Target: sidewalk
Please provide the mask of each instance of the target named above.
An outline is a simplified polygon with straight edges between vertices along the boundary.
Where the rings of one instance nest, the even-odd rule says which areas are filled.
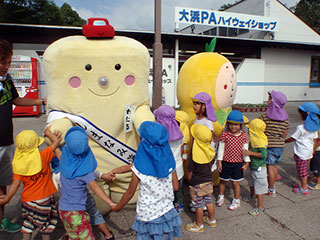
[[[264,196],[264,204],[266,211],[264,215],[254,217],[247,213],[255,206],[256,202],[248,203],[241,200],[241,207],[235,211],[231,211],[226,208],[233,197],[233,191],[231,183],[227,184],[225,195],[225,203],[221,208],[215,207],[215,215],[217,222],[217,228],[212,228],[208,225],[204,225],[206,230],[202,233],[192,233],[185,230],[185,225],[195,220],[195,214],[190,212],[187,207],[181,215],[183,223],[182,227],[183,239],[187,240],[196,239],[200,240],[213,239],[225,240],[230,239],[281,239],[296,240],[301,239],[320,240],[320,220],[319,216],[320,210],[320,191],[316,190],[312,190],[309,196],[299,195],[292,192],[291,184],[298,181],[298,176],[293,157],[293,144],[291,143],[285,147],[282,160],[279,166],[279,172],[282,177],[281,181],[276,183],[277,193],[276,199],[268,196]],[[134,221],[135,211],[135,205],[128,205],[121,212],[117,213],[111,212],[105,216],[108,225],[115,235],[116,239],[131,240],[135,239],[135,233],[129,228]],[[14,118],[15,136],[23,129],[32,129],[41,135],[46,120],[46,116],[42,114],[39,118],[33,117]],[[18,193],[6,208],[6,217],[20,224],[22,223],[20,201],[20,197]],[[286,108],[289,115],[290,124],[289,135],[293,133],[297,124],[301,122],[297,113],[297,105],[301,103],[287,103]],[[16,240],[22,238],[21,233],[12,234],[0,232],[0,239]],[[50,239],[59,239],[65,232],[60,221],[57,227]],[[249,188],[246,180],[241,182],[241,197],[249,195]],[[251,120],[261,114],[261,112],[249,112],[244,114]],[[188,195],[189,191],[185,184],[185,192],[186,206],[188,206],[190,199]],[[96,228],[94,229],[97,240],[103,239]],[[216,200],[218,190],[215,186],[214,193],[214,200]],[[40,234],[35,234],[33,239],[40,240],[41,238]]]

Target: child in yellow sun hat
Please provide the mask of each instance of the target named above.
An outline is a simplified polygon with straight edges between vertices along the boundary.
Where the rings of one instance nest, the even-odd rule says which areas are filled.
[[[16,148],[12,164],[14,176],[12,185],[10,187],[8,194],[0,197],[0,205],[7,204],[18,190],[22,181],[23,184],[23,190],[21,194],[23,225],[21,230],[23,234],[23,239],[31,239],[33,230],[36,228],[40,228],[39,232],[42,233],[42,239],[46,240],[50,239],[50,235],[55,229],[58,219],[58,215],[53,196],[56,192],[56,190],[51,177],[50,162],[54,155],[54,152],[57,148],[61,139],[61,133],[56,132],[52,133],[49,128],[45,128],[44,134],[51,140],[52,144],[40,152],[38,148],[44,141],[43,137],[39,137],[35,131],[31,130],[24,130],[17,135],[16,140]]]
[[[204,230],[203,222],[207,223],[212,227],[216,227],[216,221],[214,217],[214,206],[212,198],[213,188],[213,181],[211,169],[215,153],[213,149],[210,145],[212,137],[212,133],[210,129],[204,125],[194,124],[190,130],[192,135],[194,139],[192,149],[192,156],[189,163],[188,167],[187,178],[190,184],[190,196],[194,201],[194,206],[196,209],[196,221],[187,225],[186,230],[193,232],[203,232]],[[207,208],[208,216],[203,217],[203,208],[204,204]]]
[[[250,145],[249,150],[244,150],[243,154],[250,157],[251,161],[249,165],[250,171],[248,182],[250,189],[251,194],[245,200],[249,201],[253,200],[257,197],[257,207],[250,211],[249,214],[255,216],[263,214],[265,210],[263,206],[263,195],[268,192],[267,171],[266,167],[266,163],[268,139],[264,132],[266,128],[266,124],[260,119],[253,119],[247,126],[249,129]]]

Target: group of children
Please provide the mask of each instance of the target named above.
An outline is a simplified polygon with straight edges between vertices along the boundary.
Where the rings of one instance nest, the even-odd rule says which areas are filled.
[[[7,204],[17,191],[22,181],[24,187],[21,195],[23,223],[22,231],[24,240],[31,239],[32,232],[37,226],[42,234],[42,239],[49,239],[58,221],[58,213],[68,234],[63,239],[94,239],[91,224],[97,225],[107,239],[114,239],[113,233],[109,231],[102,216],[98,212],[94,201],[87,188],[87,184],[96,195],[109,205],[111,210],[116,212],[121,210],[133,196],[138,186],[140,187],[135,220],[132,228],[137,232],[137,239],[171,239],[182,236],[180,227],[182,223],[179,214],[184,208],[183,180],[185,175],[189,185],[191,202],[196,214],[195,222],[186,225],[186,230],[193,232],[204,232],[204,223],[216,228],[215,210],[213,198],[213,165],[216,160],[220,178],[219,191],[216,201],[216,206],[220,207],[225,203],[224,195],[226,184],[231,180],[235,196],[227,209],[234,210],[240,207],[240,181],[244,179],[244,173],[249,167],[250,171],[248,182],[251,195],[242,199],[249,201],[257,199],[257,207],[250,211],[251,215],[256,216],[264,213],[263,200],[264,195],[276,196],[275,179],[278,173],[277,166],[281,158],[285,143],[294,142],[294,157],[301,183],[293,186],[294,193],[309,195],[309,188],[320,189],[320,151],[313,152],[320,144],[317,132],[319,128],[319,108],[311,102],[298,106],[300,116],[304,123],[297,126],[296,130],[290,138],[285,139],[289,128],[288,115],[284,109],[286,98],[282,92],[270,91],[267,111],[258,118],[249,122],[240,111],[233,110],[228,114],[225,130],[219,138],[215,137],[213,122],[217,120],[210,95],[204,92],[199,93],[192,98],[194,111],[196,116],[189,131],[189,117],[184,111],[178,111],[167,105],[161,106],[154,111],[156,122],[143,122],[139,128],[140,141],[134,161],[131,165],[124,166],[103,174],[96,171],[97,163],[88,143],[88,135],[81,127],[72,127],[66,134],[64,139],[65,145],[60,151],[61,133],[52,131],[47,127],[43,134],[50,139],[51,145],[39,153],[38,146],[44,141],[33,130],[25,130],[18,134],[16,140],[16,150],[12,164],[14,175],[14,180],[7,195],[0,196],[0,205]],[[97,184],[96,179],[114,180],[117,174],[132,171],[132,178],[128,190],[116,205]],[[56,186],[60,186],[59,212],[57,210],[53,195],[57,192],[51,176],[50,162],[55,154],[59,161],[60,182]],[[311,168],[316,177],[316,185],[307,185],[308,175],[308,161],[312,157]],[[209,215],[203,216],[205,208]],[[243,127],[248,127],[248,135]],[[188,158],[186,170],[183,169]]]

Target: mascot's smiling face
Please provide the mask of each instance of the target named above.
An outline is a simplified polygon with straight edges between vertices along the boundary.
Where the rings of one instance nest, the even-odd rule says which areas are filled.
[[[147,49],[140,43],[133,39],[124,37],[115,37],[111,39],[100,39],[90,40],[83,36],[73,36],[58,40],[48,47],[44,55],[44,65],[47,87],[48,106],[49,110],[54,109],[82,115],[98,115],[99,111],[107,110],[111,115],[113,111],[123,111],[123,105],[140,105],[149,101],[148,86],[149,64],[150,58]]]

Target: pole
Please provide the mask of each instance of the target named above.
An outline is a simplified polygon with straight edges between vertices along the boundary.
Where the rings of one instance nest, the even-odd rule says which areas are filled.
[[[152,101],[153,109],[155,109],[161,106],[162,94],[162,49],[163,49],[161,41],[161,0],[155,0],[155,26],[154,24],[155,30],[155,35],[153,47],[153,92]]]

